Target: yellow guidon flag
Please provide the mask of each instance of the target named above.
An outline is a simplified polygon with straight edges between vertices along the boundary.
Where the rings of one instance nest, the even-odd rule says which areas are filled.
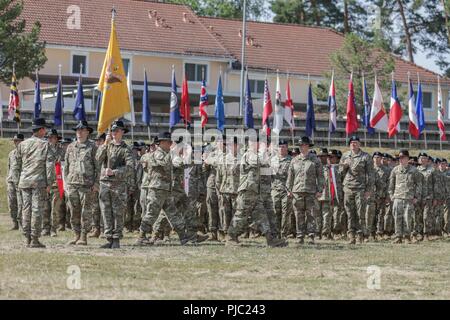
[[[102,98],[97,130],[100,134],[106,131],[113,121],[127,113],[131,112],[127,81],[118,43],[114,18],[112,18],[110,40],[98,85],[98,90],[102,92]]]

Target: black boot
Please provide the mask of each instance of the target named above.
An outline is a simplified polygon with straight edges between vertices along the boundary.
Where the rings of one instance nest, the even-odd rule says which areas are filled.
[[[110,249],[112,248],[113,240],[114,239],[109,239],[108,237],[107,242],[107,243],[99,247],[103,249],[108,249],[106,248]]]
[[[118,239],[113,239],[111,247],[113,249],[119,249],[120,247],[120,240]]]

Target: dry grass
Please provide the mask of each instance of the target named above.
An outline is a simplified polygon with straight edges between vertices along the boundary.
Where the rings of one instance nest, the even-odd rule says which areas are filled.
[[[114,252],[97,248],[103,240],[89,241],[88,247],[72,248],[65,245],[72,235],[68,232],[62,232],[55,238],[42,238],[48,249],[27,249],[22,246],[23,237],[17,232],[9,231],[10,223],[5,202],[5,187],[3,182],[0,186],[1,205],[0,224],[0,299],[221,299],[437,299],[450,299],[449,261],[450,251],[450,239],[417,245],[393,245],[387,242],[366,244],[349,247],[343,242],[319,241],[317,246],[294,247],[292,242],[288,248],[276,249],[265,248],[262,240],[247,241],[247,247],[233,248],[210,244],[182,247],[174,240],[171,245],[143,248],[132,247],[135,235],[126,235],[121,249]],[[381,268],[381,290],[371,290],[367,288],[367,268],[371,264]],[[75,264],[81,268],[81,290],[69,290],[66,284],[68,275],[67,268]],[[4,181],[5,158],[11,145],[9,141],[0,141],[1,180]],[[437,156],[437,152],[429,151],[432,155]]]

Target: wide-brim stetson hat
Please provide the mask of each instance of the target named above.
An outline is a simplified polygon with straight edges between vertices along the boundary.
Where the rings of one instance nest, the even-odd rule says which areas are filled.
[[[73,131],[75,131],[79,129],[86,129],[88,130],[90,134],[94,131],[92,127],[89,126],[87,121],[83,120],[78,123],[76,127],[72,128]]]

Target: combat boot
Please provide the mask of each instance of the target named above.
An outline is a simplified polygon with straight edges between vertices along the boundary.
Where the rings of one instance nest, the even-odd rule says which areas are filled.
[[[146,236],[145,232],[141,231],[140,231],[137,239],[134,244],[134,246],[145,246],[150,244],[149,240]],[[154,243],[153,241],[152,245]]]
[[[196,243],[200,243],[205,241],[209,239],[209,236],[205,234],[196,234],[196,237],[195,241]],[[216,235],[216,240],[214,241],[217,241],[217,232]]]
[[[226,235],[224,231],[219,230],[218,233],[218,241],[223,242],[227,241],[226,240]]]
[[[425,234],[423,237],[423,241],[430,242],[428,241],[432,241],[431,240],[428,234]]]
[[[65,225],[61,224],[60,224],[57,229],[58,232],[65,231]]]
[[[299,240],[296,241],[296,245],[301,246],[304,244],[304,239],[305,238],[301,237],[297,239]]]
[[[402,242],[402,237],[395,237],[395,240],[391,243],[396,244],[401,244]]]
[[[239,241],[237,236],[233,236],[229,234],[226,237],[225,242],[226,240],[225,245],[228,246],[241,246],[241,243]]]
[[[76,241],[75,245],[87,245],[87,234],[83,232],[82,231],[80,239]]]
[[[30,248],[46,248],[46,246],[44,244],[40,243],[39,238],[37,237],[32,237],[31,243],[30,244]]]
[[[181,245],[185,245],[189,242],[191,241],[195,241],[197,237],[197,234],[195,233],[187,233],[183,232],[180,236],[180,243]]]
[[[56,230],[51,230],[50,235],[52,237],[57,237],[57,235]]]
[[[364,243],[364,235],[362,233],[358,233],[358,241],[360,244]]]
[[[114,249],[119,249],[120,247],[120,239],[113,239],[112,242],[111,248]]]
[[[215,242],[219,241],[218,238],[218,232],[216,231],[212,231],[208,233],[207,237],[207,241]]]
[[[75,245],[80,238],[80,232],[75,232],[74,237],[75,238],[67,243],[69,245]]]
[[[25,245],[28,249],[30,247],[31,241],[31,236],[32,235],[29,234],[25,235]]]
[[[348,244],[352,244],[352,245],[356,244],[356,240],[355,236],[351,231],[348,235],[349,240],[348,243]]]
[[[101,246],[100,247],[100,248],[105,249],[111,249],[113,242],[114,241],[110,238],[108,238],[107,241],[107,243]]]
[[[19,224],[17,220],[15,220],[14,222],[13,220],[13,225],[10,230],[11,231],[15,230],[19,230]]]
[[[282,239],[274,238],[270,232],[269,232],[265,235],[268,248],[269,247],[284,247],[288,245],[287,241],[284,239]]]
[[[46,229],[43,229],[41,232],[41,236],[50,236],[50,230]]]
[[[411,238],[408,234],[407,236],[404,236],[405,242],[407,244],[411,244],[412,243]]]
[[[100,232],[99,228],[95,227],[93,227],[92,231],[89,233],[88,237],[91,238],[98,238],[100,236]]]
[[[314,240],[314,234],[309,234],[308,237],[309,239],[307,243],[309,245],[313,245],[315,243]]]

